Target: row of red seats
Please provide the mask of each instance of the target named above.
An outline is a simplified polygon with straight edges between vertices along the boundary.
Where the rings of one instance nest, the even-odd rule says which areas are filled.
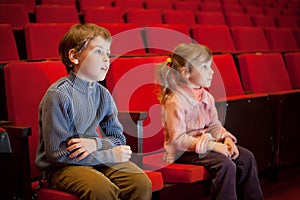
[[[300,60],[300,53],[287,53],[283,55],[277,53],[247,54],[236,56],[237,63],[231,54],[224,54],[214,55],[214,63],[213,67],[215,74],[210,91],[216,98],[220,117],[225,127],[236,135],[240,144],[250,149],[255,154],[260,171],[262,171],[281,164],[298,162],[300,157],[296,142],[300,139],[297,133],[297,116],[300,111],[299,102],[299,90],[295,90],[300,87],[300,72],[298,64]],[[160,106],[154,92],[157,86],[154,80],[154,72],[157,63],[164,62],[167,56],[148,56],[146,57],[121,57],[113,60],[105,84],[113,96],[120,113],[120,119],[135,154],[135,161],[152,176],[150,171],[155,171],[152,178],[154,191],[162,190],[163,184],[174,183],[192,183],[201,181],[210,177],[207,171],[201,166],[173,164],[169,165],[163,162],[163,138],[160,115]],[[50,61],[48,62],[18,62],[10,63],[4,66],[4,76],[6,92],[8,119],[16,125],[31,127],[31,134],[28,147],[32,178],[38,176],[38,172],[34,164],[34,160],[38,134],[37,108],[42,96],[49,85],[60,77],[66,75],[65,69],[62,63],[58,61]],[[47,199],[65,195],[64,199],[77,199],[73,195],[43,187],[38,194],[38,199]],[[24,179],[26,194],[31,193],[32,187],[29,180]],[[186,195],[179,190],[167,197],[177,197]],[[165,188],[160,196],[168,194]],[[240,77],[238,71],[242,72]]]
[[[263,26],[299,28],[299,13],[290,16],[274,15],[251,14],[247,13],[227,12],[223,13],[222,11],[216,12],[209,12],[205,11],[199,12],[194,12],[191,10],[173,10],[165,8],[163,10],[159,9],[130,9],[119,7],[89,7],[80,13],[78,13],[75,6],[40,5],[36,5],[33,17],[30,18],[24,5],[20,4],[0,4],[0,23],[11,23],[14,29],[22,29],[27,24],[31,22],[44,23],[78,23],[82,22],[111,23],[135,23],[144,25],[151,23],[184,23],[188,25],[203,24],[221,24],[231,26]]]
[[[225,8],[225,11],[236,12],[257,12],[283,14],[294,14],[298,11],[299,5],[297,1],[295,0],[278,1],[274,0],[263,1],[247,0],[214,0],[216,1],[200,0],[190,1],[172,0],[157,1],[149,0],[87,0],[67,0],[63,1],[55,0],[42,0],[38,1],[34,0],[2,0],[2,3],[21,3],[25,5],[27,9],[27,11],[33,13],[35,6],[39,4],[52,5],[66,5],[77,6],[79,11],[83,11],[86,7],[112,6],[116,7],[133,8],[144,8],[185,9],[197,11],[197,10],[206,11],[223,11],[222,7],[229,7],[229,11]],[[274,9],[267,9],[269,8],[276,8]]]
[[[281,28],[271,27],[266,28],[256,27],[234,27],[230,28],[225,25],[196,25],[190,27],[184,24],[153,24],[149,27],[141,28],[137,24],[127,23],[117,23],[115,24],[98,24],[107,28],[113,36],[114,41],[111,48],[112,55],[118,56],[129,55],[161,54],[169,53],[178,43],[185,42],[196,42],[207,45],[215,53],[220,53],[228,52],[232,53],[249,52],[284,51],[295,51],[300,49],[300,29]],[[0,31],[2,36],[0,39],[2,44],[0,61],[5,61],[20,60],[17,47],[23,48],[27,55],[26,59],[30,60],[53,59],[57,59],[58,55],[57,48],[59,41],[72,24],[55,24],[33,23],[25,26],[24,31],[24,46],[18,45],[22,40],[15,40],[12,29],[10,25],[0,25]],[[129,45],[128,41],[132,41]]]

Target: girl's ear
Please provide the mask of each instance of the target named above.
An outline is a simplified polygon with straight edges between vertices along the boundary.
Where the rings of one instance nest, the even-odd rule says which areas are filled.
[[[187,67],[181,67],[179,71],[181,75],[185,78],[189,78],[190,74]]]
[[[78,58],[78,54],[77,50],[74,49],[70,49],[68,54],[69,56],[70,61],[75,65],[77,65],[79,63]]]

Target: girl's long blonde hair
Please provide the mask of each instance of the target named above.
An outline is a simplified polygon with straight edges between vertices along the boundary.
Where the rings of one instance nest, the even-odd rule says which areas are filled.
[[[175,48],[173,53],[166,61],[158,65],[156,72],[156,76],[158,84],[160,85],[160,89],[158,94],[158,98],[161,104],[164,104],[166,100],[171,94],[175,94],[180,102],[188,106],[195,106],[196,101],[193,97],[191,88],[187,84],[186,78],[184,78],[180,72],[181,68],[186,67],[189,73],[191,73],[193,65],[191,64],[193,60],[199,59],[202,63],[210,61],[212,58],[212,54],[210,50],[206,46],[198,44],[192,43],[181,43]]]

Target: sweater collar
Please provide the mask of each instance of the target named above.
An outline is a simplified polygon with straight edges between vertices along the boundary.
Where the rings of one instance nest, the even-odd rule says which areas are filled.
[[[208,98],[207,91],[202,87],[198,89],[194,88],[193,87],[193,92],[195,97],[198,101],[199,102],[206,103],[207,105],[208,101]]]
[[[84,93],[86,93],[90,91],[94,91],[96,87],[97,83],[96,81],[92,82],[87,81],[80,78],[73,72],[71,72],[68,77],[68,80],[72,83],[73,87],[74,87],[80,91]]]

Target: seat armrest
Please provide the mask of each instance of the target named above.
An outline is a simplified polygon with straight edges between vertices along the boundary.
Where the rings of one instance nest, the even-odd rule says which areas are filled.
[[[130,112],[122,111],[124,112],[119,112],[119,115],[118,115],[120,123],[122,124],[124,131],[123,129],[124,134],[126,137],[127,145],[131,146],[131,149],[133,153],[132,156],[131,161],[135,163],[139,166],[142,167],[143,144],[143,122],[146,118],[147,116],[147,112],[140,112],[138,111],[134,112]]]

